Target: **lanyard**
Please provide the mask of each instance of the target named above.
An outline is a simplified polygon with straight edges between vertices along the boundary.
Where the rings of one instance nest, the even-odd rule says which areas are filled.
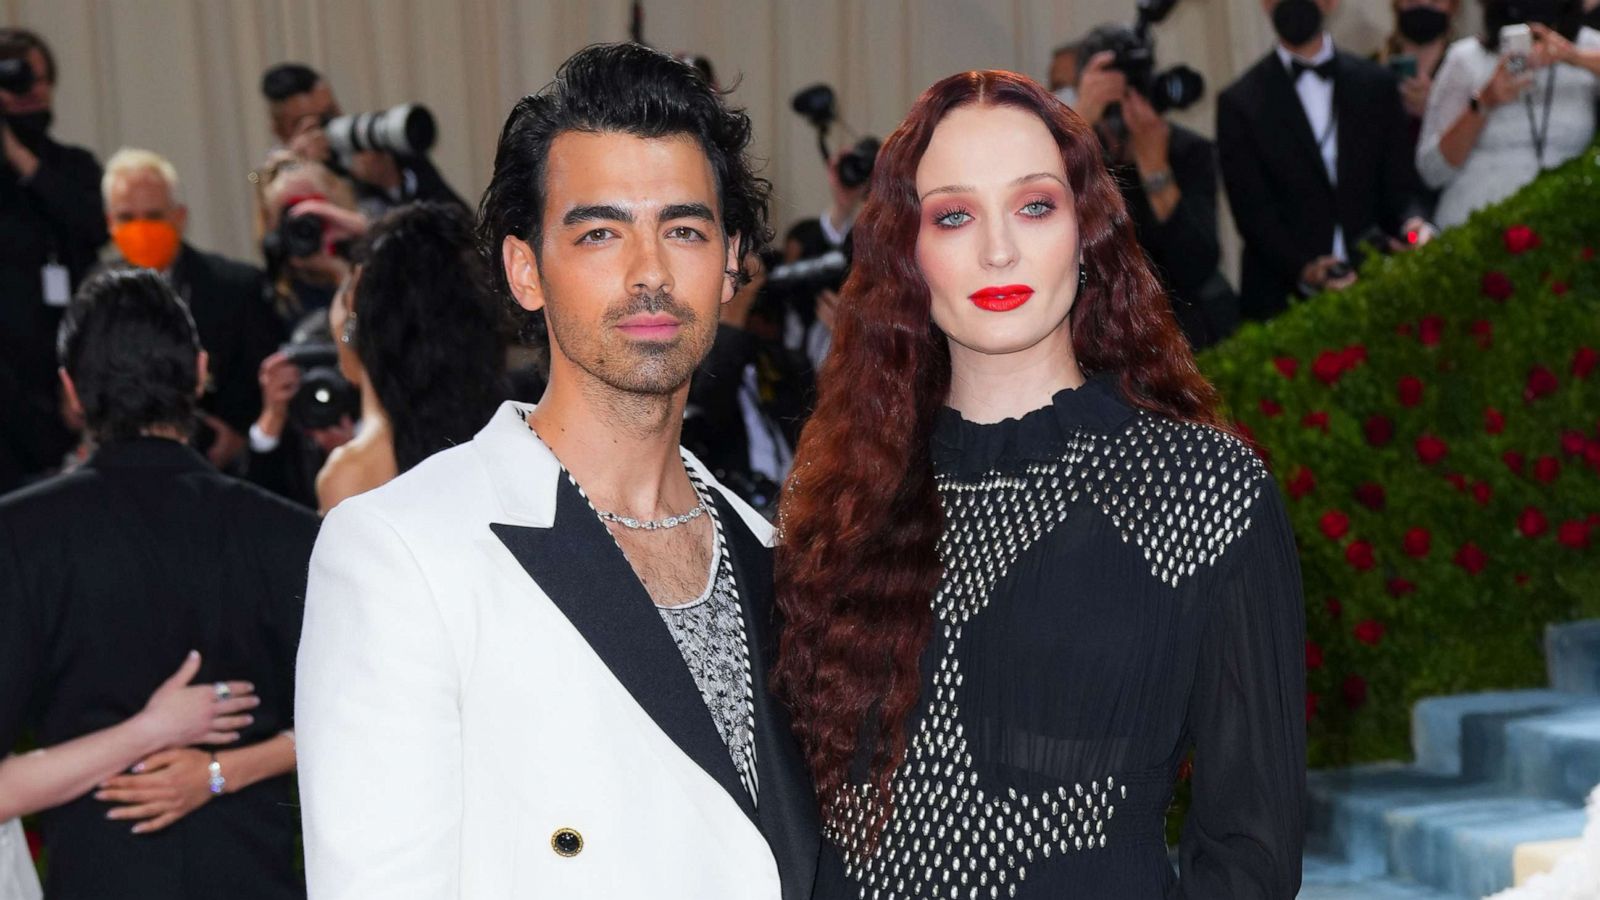
[[[1528,117],[1530,135],[1536,154],[1536,164],[1539,170],[1544,170],[1543,159],[1551,117],[1555,76],[1555,66],[1551,66],[1548,71],[1547,82],[1545,94],[1542,124],[1536,125],[1533,100],[1532,95],[1525,95],[1524,99]]]

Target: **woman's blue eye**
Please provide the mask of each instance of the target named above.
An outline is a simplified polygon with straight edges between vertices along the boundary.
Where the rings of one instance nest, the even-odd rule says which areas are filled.
[[[946,228],[954,228],[964,224],[972,219],[971,215],[965,211],[961,210],[954,210],[938,216],[934,221],[936,225]]]
[[[1026,215],[1033,217],[1043,217],[1055,209],[1054,205],[1046,201],[1034,201],[1027,204],[1022,208],[1022,212]]]

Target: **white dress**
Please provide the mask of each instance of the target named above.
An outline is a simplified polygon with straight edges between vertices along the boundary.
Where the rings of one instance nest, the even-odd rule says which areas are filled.
[[[42,892],[19,820],[11,819],[0,824],[0,900],[41,900]]]
[[[1540,171],[1533,135],[1545,129],[1543,167],[1549,169],[1584,152],[1596,132],[1595,101],[1600,95],[1600,79],[1583,68],[1564,64],[1532,72],[1532,85],[1522,98],[1490,110],[1477,142],[1460,168],[1449,165],[1440,149],[1440,138],[1469,106],[1471,95],[1490,79],[1499,57],[1485,49],[1475,36],[1452,43],[1438,72],[1427,105],[1416,152],[1416,167],[1428,186],[1442,190],[1434,221],[1442,228],[1459,224],[1475,211],[1507,197],[1532,181]],[[1581,49],[1600,49],[1600,32],[1584,27],[1574,43]],[[1544,109],[1548,88],[1550,99],[1548,118]]]
[[[1525,885],[1494,894],[1489,900],[1600,900],[1600,785],[1590,793],[1587,804],[1588,822],[1580,840],[1580,845],[1564,855],[1550,872],[1532,876]]]

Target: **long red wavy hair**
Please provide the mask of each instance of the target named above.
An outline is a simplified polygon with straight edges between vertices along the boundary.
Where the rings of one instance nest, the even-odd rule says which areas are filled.
[[[1079,225],[1081,260],[1089,275],[1069,314],[1074,351],[1085,372],[1115,372],[1129,402],[1174,419],[1217,425],[1214,389],[1202,378],[1139,244],[1117,187],[1102,164],[1098,140],[1089,125],[1035,82],[1010,71],[971,71],[946,78],[926,90],[880,151],[864,209],[855,228],[853,270],[842,291],[832,348],[820,376],[818,405],[802,436],[780,512],[781,541],[776,552],[777,600],[786,621],[774,676],[776,688],[792,708],[795,730],[812,771],[825,817],[833,820],[834,804],[859,753],[869,752],[869,776],[887,817],[890,779],[907,752],[906,722],[920,694],[919,660],[932,634],[932,601],[942,571],[937,545],[943,521],[930,455],[930,440],[937,413],[946,401],[951,377],[948,344],[931,319],[929,289],[915,261],[921,210],[915,188],[915,173],[935,127],[952,109],[971,104],[1012,106],[1034,113],[1045,122],[1060,147]]]

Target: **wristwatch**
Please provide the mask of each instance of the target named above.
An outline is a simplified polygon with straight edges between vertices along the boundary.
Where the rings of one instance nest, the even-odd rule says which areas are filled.
[[[1150,174],[1142,179],[1143,186],[1147,194],[1153,195],[1161,192],[1174,184],[1173,174],[1169,168]]]

